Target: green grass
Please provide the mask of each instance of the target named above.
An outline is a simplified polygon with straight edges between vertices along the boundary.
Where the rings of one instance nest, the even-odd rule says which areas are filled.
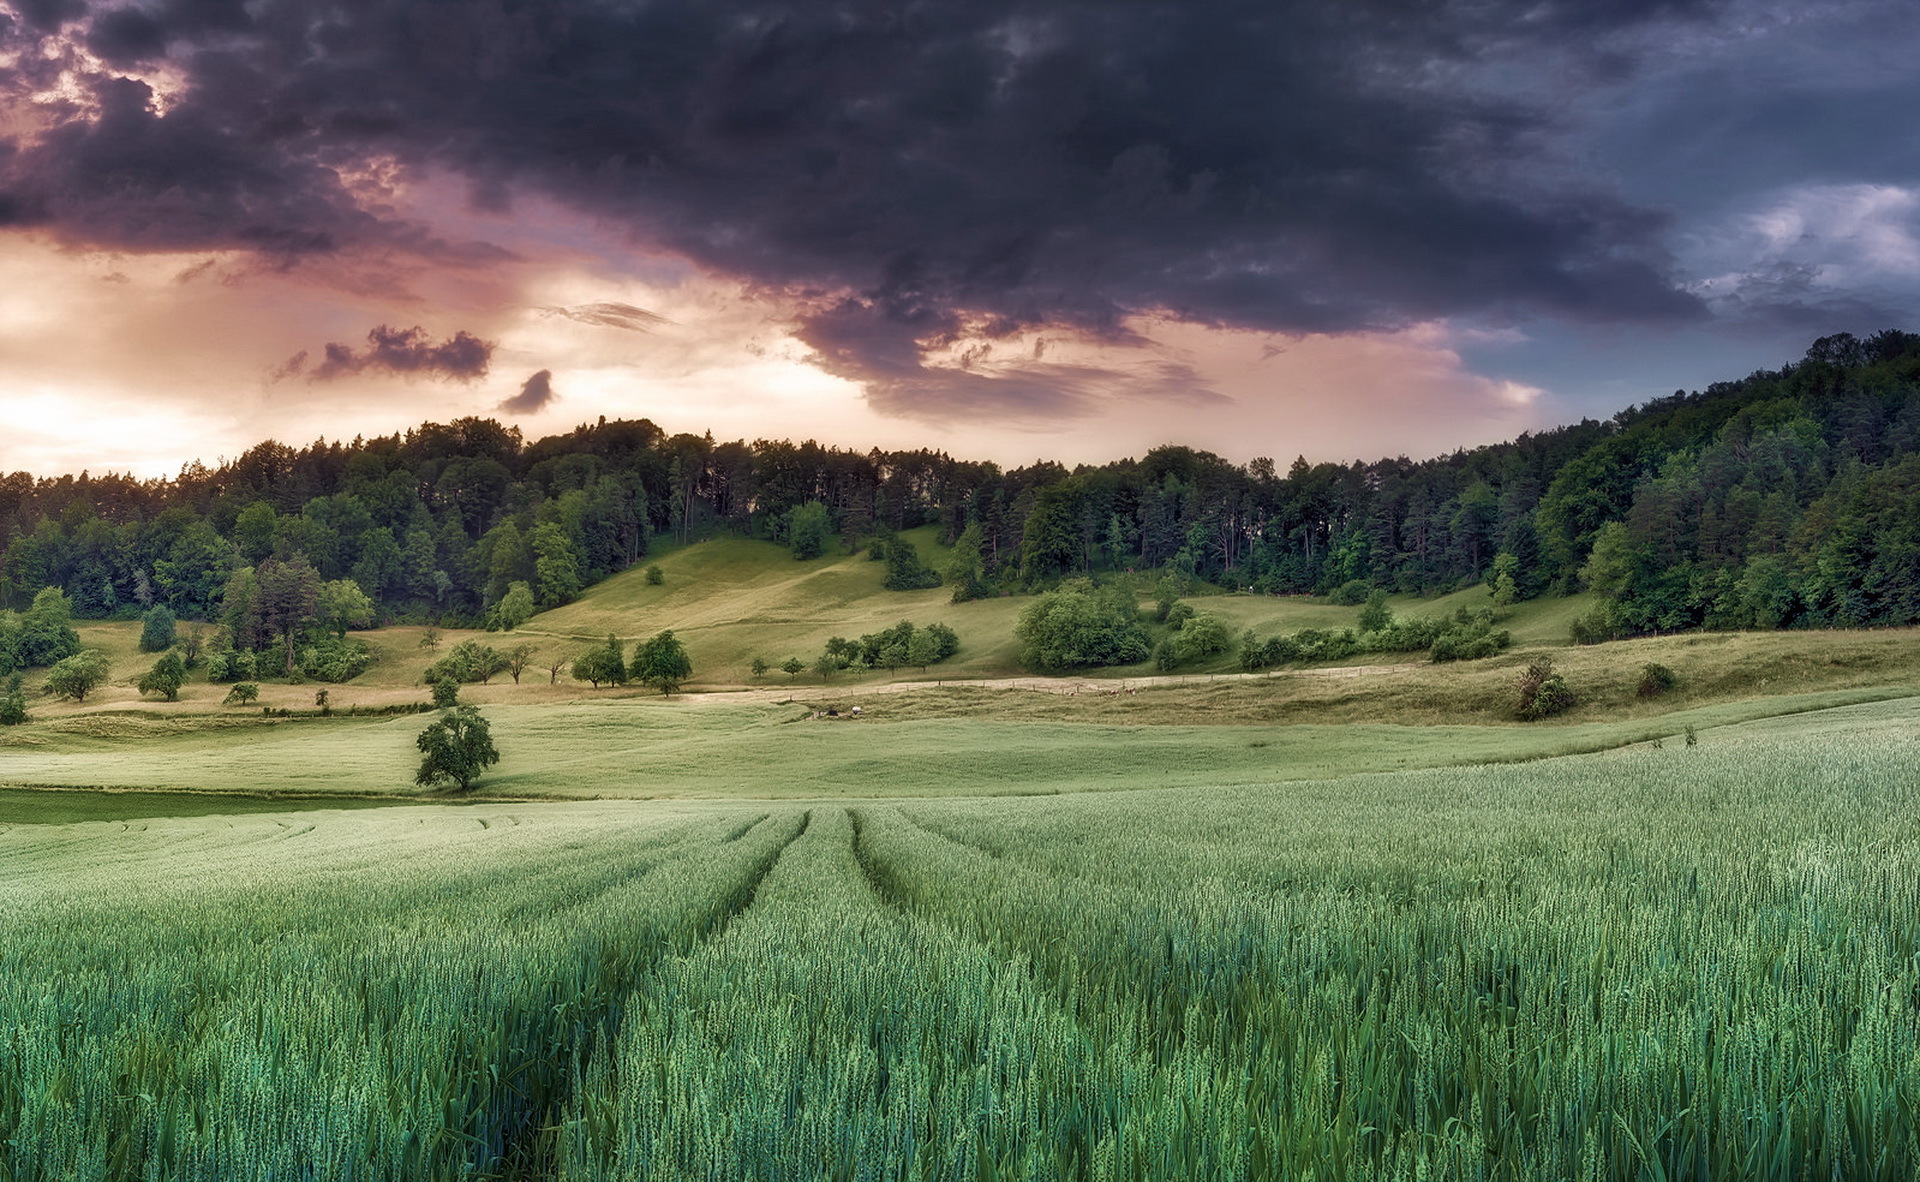
[[[552,705],[490,707],[486,712],[503,759],[480,780],[479,796],[798,799],[885,796],[979,796],[1217,785],[1256,785],[1361,772],[1522,760],[1604,749],[1726,724],[1907,694],[1908,690],[1862,689],[1714,703],[1668,713],[1556,725],[1405,725],[1389,723],[1186,725],[923,716],[953,695],[969,697],[1066,700],[1007,691],[933,691],[864,697],[863,717],[820,718],[817,703],[739,705],[639,698]],[[6,784],[317,797],[409,794],[423,718],[232,720],[210,730],[131,713],[85,716],[63,729],[42,728],[6,751]],[[1238,693],[1257,694],[1262,683],[1237,683]]]
[[[17,827],[0,830],[0,1175],[17,1182],[76,1177],[1196,1179],[1911,1178],[1920,1167],[1920,820],[1920,704],[1899,699],[1741,722],[1732,704],[1705,708],[1699,747],[1672,742],[1527,763],[1043,797],[758,802],[501,803]],[[673,725],[742,738],[746,768],[758,735],[888,733],[866,726],[615,705],[556,726],[643,778],[683,760]],[[982,786],[1040,749],[968,773]],[[331,722],[309,739],[380,732]],[[967,735],[948,723],[898,735]],[[1210,727],[1247,740],[1262,728]]]

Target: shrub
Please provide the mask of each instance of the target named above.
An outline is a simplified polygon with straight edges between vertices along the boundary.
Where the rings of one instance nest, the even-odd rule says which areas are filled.
[[[1138,618],[1138,609],[1130,593],[1112,588],[1097,590],[1086,580],[1073,580],[1060,589],[1040,595],[1022,611],[1014,633],[1023,645],[1022,660],[1030,667],[1049,670],[1133,664],[1147,658],[1151,646]]]
[[[1240,660],[1242,668],[1248,671],[1256,671],[1295,662],[1320,662],[1348,659],[1366,649],[1361,640],[1352,629],[1339,630],[1305,629],[1296,634],[1272,637],[1261,643],[1249,630],[1242,638]],[[1226,651],[1224,643],[1218,651]]]
[[[1242,633],[1240,644],[1239,659],[1241,668],[1248,672],[1255,672],[1268,667],[1265,658],[1265,647],[1251,628]]]
[[[300,649],[299,668],[303,676],[317,680],[334,683],[349,681],[366,671],[374,661],[374,653],[362,640],[328,637],[320,642]]]
[[[1290,659],[1312,662],[1343,660],[1358,654],[1361,650],[1356,634],[1350,629],[1336,631],[1317,629],[1305,629],[1291,636],[1292,655]]]
[[[493,676],[508,669],[510,661],[505,654],[476,640],[469,639],[456,644],[445,656],[428,667],[423,676],[426,682],[444,679],[462,683],[478,682],[485,684]]]
[[[1360,639],[1366,650],[1372,652],[1414,652],[1429,649],[1449,626],[1445,620],[1431,617],[1403,618],[1390,617],[1384,625],[1371,632],[1363,630]]]
[[[1341,584],[1329,594],[1329,602],[1341,606],[1357,606],[1365,603],[1370,593],[1370,586],[1365,580],[1354,579]]]
[[[1175,669],[1178,663],[1178,658],[1175,648],[1169,639],[1163,638],[1154,647],[1152,651],[1152,662],[1155,669],[1161,672],[1169,672]]]
[[[70,625],[72,612],[70,601],[58,588],[48,587],[36,595],[30,608],[25,613],[0,612],[0,672],[51,665],[80,651],[81,647],[79,636]]]
[[[954,655],[960,649],[960,642],[956,632],[945,624],[937,622],[927,625],[925,632],[933,639],[935,646],[934,661],[942,661]]]
[[[207,655],[206,661],[208,682],[219,683],[241,681],[257,676],[257,660],[253,651],[229,649],[216,649]]]
[[[1678,685],[1678,677],[1670,668],[1655,662],[1648,662],[1643,666],[1636,692],[1639,697],[1644,699],[1658,697]]]
[[[1231,645],[1231,634],[1225,622],[1212,612],[1194,614],[1184,625],[1173,642],[1175,654],[1182,661],[1203,659],[1227,651]]]
[[[886,590],[901,591],[928,589],[942,585],[942,577],[940,573],[925,565],[913,543],[903,538],[896,537],[884,543],[887,568],[883,584]]]
[[[1189,620],[1193,619],[1196,613],[1192,605],[1183,601],[1176,601],[1168,606],[1168,610],[1159,616],[1170,630],[1178,631],[1184,627]]]
[[[1462,660],[1482,659],[1495,656],[1511,644],[1510,632],[1501,631],[1478,634],[1450,631],[1437,637],[1429,652],[1429,660],[1434,663]]]
[[[1375,590],[1368,597],[1361,611],[1358,623],[1359,631],[1363,634],[1377,633],[1389,627],[1394,621],[1393,614],[1386,604],[1387,594],[1385,590]]]
[[[1575,704],[1575,696],[1560,674],[1556,673],[1551,659],[1543,657],[1532,661],[1521,674],[1518,684],[1517,716],[1524,720],[1536,720],[1564,712]]]
[[[8,677],[4,691],[0,693],[0,726],[11,726],[23,724],[29,720],[23,683],[23,676],[16,671]]]
[[[444,677],[431,680],[430,685],[433,707],[441,709],[452,708],[458,704],[459,683],[449,678]]]
[[[831,530],[831,515],[826,506],[817,499],[791,509],[787,518],[787,541],[790,549],[796,560],[807,560],[819,557],[824,551],[827,538]]]
[[[644,578],[647,585],[656,586],[662,585],[664,581],[664,574],[661,567],[657,564],[651,564],[645,570]]]
[[[1430,651],[1430,660],[1435,663],[1458,660],[1480,659],[1493,656],[1510,646],[1511,636],[1508,631],[1493,629],[1494,616],[1488,608],[1473,613],[1462,607],[1434,638]]]
[[[1621,637],[1626,632],[1611,601],[1601,600],[1586,614],[1574,620],[1569,629],[1571,639],[1575,644],[1594,645]]]

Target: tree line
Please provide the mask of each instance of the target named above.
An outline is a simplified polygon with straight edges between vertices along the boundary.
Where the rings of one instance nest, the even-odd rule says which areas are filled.
[[[781,440],[717,442],[710,436],[668,435],[649,421],[603,421],[533,442],[491,419],[467,418],[384,437],[292,447],[270,440],[215,468],[194,463],[173,478],[0,476],[0,605],[24,614],[44,587],[60,588],[80,618],[135,617],[158,605],[189,621],[232,615],[237,572],[252,570],[260,602],[249,647],[298,665],[302,638],[288,634],[265,584],[270,563],[299,567],[296,590],[355,587],[377,619],[475,627],[566,602],[591,583],[639,562],[659,538],[683,541],[724,532],[761,537],[816,555],[836,536],[844,547],[873,546],[895,586],[927,586],[936,576],[890,537],[932,523],[957,552],[947,578],[961,599],[1128,571],[1170,571],[1185,580],[1278,594],[1330,594],[1358,604],[1374,589],[1435,594],[1484,581],[1502,603],[1591,588],[1602,606],[1581,624],[1587,639],[1695,627],[1869,626],[1920,621],[1920,335],[1893,331],[1820,338],[1798,362],[1579,423],[1427,460],[1237,465],[1205,451],[1165,445],[1136,458],[1070,469],[1050,460],[1010,469],[930,451],[859,451]],[[0,637],[22,634],[17,614]]]

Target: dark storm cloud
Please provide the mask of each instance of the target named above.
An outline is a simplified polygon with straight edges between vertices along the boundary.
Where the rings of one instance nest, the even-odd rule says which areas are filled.
[[[519,393],[501,402],[497,409],[510,414],[531,414],[544,409],[555,396],[551,383],[551,371],[544,369],[533,374],[523,383]]]
[[[1385,329],[1436,316],[1541,314],[1585,321],[1678,321],[1702,308],[1670,278],[1659,213],[1631,206],[1554,158],[1547,100],[1481,83],[1511,61],[1564,60],[1554,100],[1632,67],[1623,31],[1711,18],[1706,0],[1604,4],[1526,0],[1222,0],[1166,5],[935,0],[917,5],[671,0],[649,3],[354,0],[319,8],[299,0],[261,0],[246,6],[201,2],[95,8],[67,30],[111,66],[166,59],[188,82],[162,104],[142,83],[99,73],[87,80],[97,104],[53,112],[54,125],[0,160],[0,216],[41,225],[71,243],[129,249],[248,248],[285,259],[362,249],[447,250],[360,201],[340,173],[371,157],[452,169],[469,179],[475,204],[498,209],[535,192],[628,227],[637,239],[821,309],[800,328],[836,372],[916,392],[945,377],[924,367],[927,341],[1046,325],[1120,338],[1128,315],[1148,310],[1212,325],[1293,331]],[[6,37],[17,44],[73,15],[48,0],[33,0]],[[1015,393],[1036,410],[1068,394]]]
[[[1864,334],[1871,325],[1888,326],[1907,323],[1912,307],[1896,297],[1870,291],[1839,290],[1821,281],[1817,268],[1804,262],[1774,261],[1716,283],[1709,292],[1716,313],[1730,325],[1776,338],[1801,339],[1832,331],[1836,325],[1859,326]]]
[[[876,408],[884,413],[925,417],[938,412],[938,417],[1052,420],[1084,417],[1116,398],[1151,398],[1168,403],[1217,404],[1225,401],[1190,365],[1160,363],[1127,369],[1044,363],[1045,341],[1036,341],[1030,356],[989,368],[975,365],[993,354],[995,338],[1008,334],[1011,325],[964,326],[956,315],[925,310],[907,314],[855,299],[846,299],[806,316],[798,334],[827,372],[861,383]],[[969,341],[956,366],[929,367],[925,362],[925,350],[950,346]]]
[[[359,351],[340,343],[326,344],[322,362],[311,371],[310,379],[322,381],[369,371],[422,375],[469,382],[486,375],[495,345],[462,330],[441,343],[432,342],[422,327],[395,329],[382,324],[369,331],[367,348]],[[275,373],[295,374],[304,360],[304,353]]]

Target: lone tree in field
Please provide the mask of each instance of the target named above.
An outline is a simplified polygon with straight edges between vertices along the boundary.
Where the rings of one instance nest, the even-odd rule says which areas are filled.
[[[461,705],[449,710],[437,721],[429,725],[417,738],[417,746],[424,756],[415,778],[416,785],[429,788],[449,780],[461,791],[467,791],[486,768],[499,761],[499,754],[492,741],[488,724],[474,705]]]
[[[109,661],[103,652],[89,649],[61,659],[50,668],[45,683],[44,692],[77,701],[83,701],[87,693],[106,681],[109,671]]]
[[[186,677],[186,664],[178,652],[167,651],[150,670],[138,679],[137,688],[141,694],[159,693],[168,701],[177,701],[178,692]]]
[[[245,682],[240,682],[232,685],[222,703],[226,705],[247,705],[257,700],[259,693],[259,688],[257,684]]]
[[[796,657],[789,657],[780,668],[790,676],[790,685],[800,673],[806,671],[807,665]]]
[[[661,689],[663,695],[669,694],[691,675],[692,668],[689,657],[684,647],[674,636],[670,629],[637,645],[628,672],[631,677]]]
[[[139,651],[152,653],[165,651],[174,644],[176,637],[176,616],[166,605],[155,605],[144,614],[142,634],[139,641]]]

